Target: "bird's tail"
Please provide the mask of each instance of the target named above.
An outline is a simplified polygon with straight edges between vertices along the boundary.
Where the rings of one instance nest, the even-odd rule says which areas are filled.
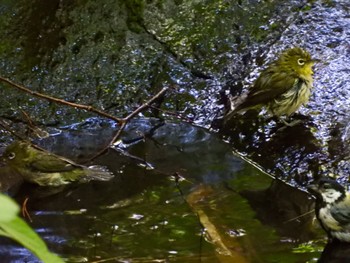
[[[86,176],[81,179],[85,182],[92,180],[101,181],[108,181],[114,177],[113,173],[109,171],[106,167],[98,165],[91,165],[93,166],[84,167],[84,171],[85,170],[87,176]]]
[[[228,104],[229,102],[229,108],[224,117],[224,123],[226,124],[230,122],[237,114],[242,112],[242,109],[244,112],[245,108],[243,107],[242,107],[247,97],[247,94],[242,94],[244,95],[236,96],[230,96],[229,99]]]

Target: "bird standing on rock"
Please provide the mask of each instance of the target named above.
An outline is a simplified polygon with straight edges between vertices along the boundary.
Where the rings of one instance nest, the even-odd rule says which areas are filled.
[[[308,185],[308,191],[316,197],[316,205],[315,209],[316,213],[316,216],[324,230],[326,231],[331,241],[332,240],[337,240],[343,242],[350,242],[350,193],[346,191],[344,187],[336,181],[332,179],[326,178],[321,178],[316,184]]]
[[[43,186],[58,186],[70,183],[76,181],[83,181],[96,180],[105,181],[110,179],[114,176],[106,169],[99,166],[91,166],[89,167],[77,164],[72,161],[60,156],[38,149],[33,146],[28,142],[24,141],[15,141],[6,148],[1,158],[3,162],[22,176],[25,181],[37,184]]]
[[[260,75],[248,92],[231,99],[231,109],[224,118],[225,122],[229,122],[237,113],[243,113],[249,109],[265,106],[274,116],[279,117],[283,115],[288,116],[295,112],[304,104],[308,102],[313,86],[313,73],[312,66],[316,63],[308,52],[298,47],[294,47],[284,51],[277,60],[271,63]]]

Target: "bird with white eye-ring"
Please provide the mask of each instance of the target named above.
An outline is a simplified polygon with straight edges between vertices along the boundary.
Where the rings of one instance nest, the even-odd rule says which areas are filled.
[[[113,174],[103,167],[99,166],[88,166],[80,165],[68,159],[34,147],[29,142],[23,141],[15,141],[6,148],[1,158],[3,163],[7,164],[12,169],[22,176],[25,181],[37,184],[43,186],[58,186],[76,181],[85,182],[92,180],[98,180],[103,181],[110,180],[113,176]]]

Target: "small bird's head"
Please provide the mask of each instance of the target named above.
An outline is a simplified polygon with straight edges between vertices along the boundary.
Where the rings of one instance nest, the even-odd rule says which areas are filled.
[[[324,204],[330,204],[339,202],[343,200],[346,196],[346,191],[344,187],[336,181],[332,179],[326,178],[322,178],[315,184],[309,185],[308,188],[309,192],[317,197],[317,199],[323,203]]]
[[[313,72],[312,67],[315,63],[317,61],[312,59],[310,53],[305,50],[298,47],[293,47],[295,48],[291,48],[284,51],[276,62],[276,66],[280,67],[280,69],[287,71],[291,71],[296,73],[299,76],[309,77],[313,75]]]
[[[25,160],[29,158],[31,155],[30,149],[30,145],[27,143],[23,141],[15,141],[6,148],[4,154],[3,152],[2,158],[3,162],[4,162],[10,166],[21,166]]]

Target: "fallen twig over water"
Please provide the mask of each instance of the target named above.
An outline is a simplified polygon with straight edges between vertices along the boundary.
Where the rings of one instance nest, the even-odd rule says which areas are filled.
[[[95,159],[105,153],[110,146],[116,142],[125,128],[127,124],[131,119],[144,110],[150,107],[152,103],[163,95],[170,87],[165,87],[156,94],[133,111],[124,118],[116,117],[94,107],[86,105],[69,102],[65,100],[57,98],[44,94],[31,90],[8,79],[0,76],[0,81],[7,83],[11,86],[16,88],[23,92],[30,94],[30,95],[56,103],[65,105],[71,107],[84,110],[95,113],[101,116],[112,120],[117,122],[120,126],[118,130],[115,133],[113,137],[105,147],[88,160],[86,161],[91,161]],[[23,137],[19,136],[14,132],[12,132],[10,128],[9,130],[7,125],[6,130],[20,139],[25,140]],[[2,122],[0,124],[1,126],[5,127]]]

